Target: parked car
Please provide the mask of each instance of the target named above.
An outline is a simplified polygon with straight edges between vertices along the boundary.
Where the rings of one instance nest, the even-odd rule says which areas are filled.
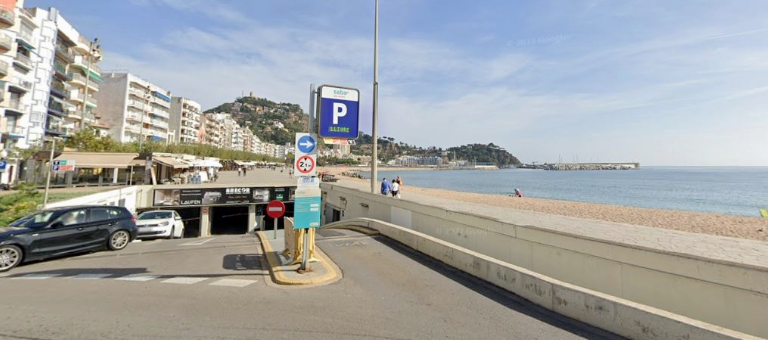
[[[124,249],[127,245],[137,237],[137,230],[133,214],[125,208],[112,206],[73,206],[43,210],[16,220],[7,226],[0,227],[0,272],[4,272],[9,270],[23,262],[35,261],[69,254],[107,249],[116,251]]]
[[[140,213],[136,222],[138,229],[138,238],[179,238],[183,237],[185,226],[180,216],[176,211],[170,210],[154,210]]]

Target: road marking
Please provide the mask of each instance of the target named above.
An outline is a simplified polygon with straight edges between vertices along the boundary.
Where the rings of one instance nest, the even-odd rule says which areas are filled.
[[[200,282],[205,280],[208,278],[190,277],[176,277],[162,281],[163,283],[184,284],[192,284]]]
[[[126,276],[117,278],[114,280],[131,281],[144,282],[152,280],[158,278],[159,276],[148,275],[140,274],[134,274]]]
[[[98,273],[96,274],[79,274],[75,276],[74,276],[70,278],[77,279],[91,279],[89,280],[105,278],[113,274],[108,274]]]
[[[61,274],[28,274],[21,277],[16,277],[11,279],[22,279],[41,280],[61,276]]]
[[[234,279],[222,279],[220,280],[219,280],[209,284],[210,285],[217,286],[240,287],[240,288],[245,287],[254,283],[258,281],[254,280],[250,280]]]
[[[193,246],[202,245],[215,239],[216,238],[211,238],[203,241],[199,241],[187,243],[182,244],[179,246]]]

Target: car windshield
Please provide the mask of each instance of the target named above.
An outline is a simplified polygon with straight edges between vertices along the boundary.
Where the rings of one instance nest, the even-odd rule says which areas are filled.
[[[139,215],[138,218],[140,220],[161,219],[165,219],[173,217],[171,212],[163,212],[153,211],[151,212],[146,212]]]
[[[28,215],[18,219],[9,224],[9,226],[16,227],[37,227],[45,225],[50,222],[54,212],[50,211],[46,211]]]

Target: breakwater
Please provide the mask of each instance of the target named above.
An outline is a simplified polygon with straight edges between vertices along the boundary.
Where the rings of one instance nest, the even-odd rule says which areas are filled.
[[[559,163],[555,164],[524,164],[518,168],[527,169],[557,170],[563,171],[570,170],[577,170],[636,170],[640,168],[640,163]]]

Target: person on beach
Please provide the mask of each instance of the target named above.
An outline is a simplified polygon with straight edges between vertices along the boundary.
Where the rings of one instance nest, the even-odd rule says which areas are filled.
[[[515,197],[521,197],[522,199],[523,195],[520,189],[516,188],[515,191]]]
[[[395,198],[399,198],[399,188],[400,184],[395,179],[392,183],[391,188],[391,192],[393,197]]]
[[[381,194],[385,196],[387,196],[389,193],[391,189],[391,185],[390,184],[386,179],[387,178],[383,178],[381,185]]]

